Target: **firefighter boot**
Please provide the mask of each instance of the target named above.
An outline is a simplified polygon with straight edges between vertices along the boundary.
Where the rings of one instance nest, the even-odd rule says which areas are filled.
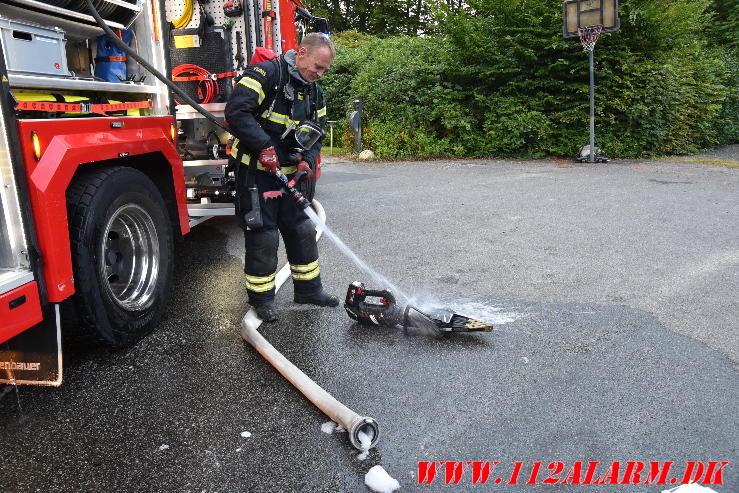
[[[272,322],[277,321],[279,317],[273,303],[269,303],[256,306],[254,308],[258,317],[264,322]]]
[[[311,304],[324,307],[333,307],[338,306],[339,300],[337,296],[331,295],[322,288],[319,289],[321,290],[310,293],[302,293],[298,291],[294,292],[294,302],[301,304]]]

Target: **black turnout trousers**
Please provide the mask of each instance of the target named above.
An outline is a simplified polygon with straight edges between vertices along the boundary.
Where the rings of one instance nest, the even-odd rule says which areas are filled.
[[[245,243],[245,282],[251,306],[258,306],[273,302],[275,295],[275,280],[278,258],[279,234],[283,238],[289,263],[295,291],[302,293],[313,293],[321,290],[321,284],[315,226],[303,210],[298,207],[290,194],[282,190],[282,186],[276,178],[263,171],[255,171],[255,182],[258,192],[263,227],[256,229],[250,229],[246,227],[243,216],[253,208],[247,188],[248,166],[234,164],[239,167],[237,177],[236,221],[244,231]]]

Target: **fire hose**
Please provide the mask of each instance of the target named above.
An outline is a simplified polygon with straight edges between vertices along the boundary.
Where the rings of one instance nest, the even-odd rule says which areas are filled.
[[[242,328],[241,333],[242,338],[249,343],[292,384],[309,400],[325,414],[349,432],[349,438],[352,445],[361,450],[374,447],[379,439],[379,427],[376,421],[372,418],[360,415],[341,403],[293,364],[271,345],[257,330],[263,321],[257,317],[255,310],[251,308],[244,316],[241,323]],[[308,205],[304,198],[282,174],[278,172],[276,178],[288,188],[298,204],[304,208]],[[275,290],[278,291],[282,285],[290,276],[290,267],[287,263],[276,275],[275,282]],[[312,206],[321,222],[325,222],[325,212],[319,201],[313,200]],[[317,242],[323,230],[318,230],[316,237]],[[367,437],[371,441],[366,448]]]

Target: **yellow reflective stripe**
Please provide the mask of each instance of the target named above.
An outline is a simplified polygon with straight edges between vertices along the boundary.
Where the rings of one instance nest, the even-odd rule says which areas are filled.
[[[262,103],[265,97],[265,95],[263,91],[262,86],[260,82],[252,78],[248,77],[243,77],[238,83],[255,91],[258,95],[258,104]]]
[[[318,260],[311,262],[308,264],[302,265],[294,264],[290,264],[291,271],[296,272],[306,272],[314,269],[318,267]]]
[[[231,146],[230,155],[231,157],[236,158],[238,155],[238,139],[235,139]],[[245,153],[242,157],[242,163],[248,165],[250,160],[250,155],[246,154]]]
[[[268,291],[274,288],[276,283],[272,282],[267,284],[259,285],[254,285],[247,282],[245,282],[247,290],[253,291],[256,292],[263,292]]]
[[[288,175],[296,172],[298,167],[294,166],[280,166],[280,170],[281,170],[283,174],[288,174]],[[257,165],[257,169],[259,170],[266,171],[264,167],[258,161]]]
[[[326,108],[324,105],[324,107],[320,109],[317,111],[317,115],[319,118],[322,117],[326,116]]]
[[[318,260],[303,265],[295,264],[290,264],[291,270],[291,275],[292,279],[297,280],[310,280],[316,278],[320,274],[320,270],[318,266]]]
[[[266,119],[273,122],[286,126],[292,125],[296,126],[300,124],[301,121],[293,120],[287,115],[277,113],[273,112],[271,113],[267,110],[260,115]]]
[[[252,276],[245,273],[245,285],[247,289],[256,292],[263,292],[271,290],[275,287],[275,273],[267,276]]]
[[[293,272],[291,275],[293,280],[310,280],[315,278],[320,274],[320,270],[317,266],[315,269],[307,273],[303,274],[298,274]]]
[[[261,277],[253,276],[246,274],[245,277],[249,282],[254,283],[265,283],[271,281],[273,281],[275,277],[275,274],[270,275]]]

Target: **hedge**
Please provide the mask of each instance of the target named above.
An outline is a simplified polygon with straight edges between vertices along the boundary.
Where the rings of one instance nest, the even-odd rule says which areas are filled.
[[[393,36],[384,39],[350,32],[336,35],[337,58],[322,82],[327,94],[329,119],[341,121],[345,146],[351,147],[353,136],[346,127],[346,116],[356,98],[364,99],[363,145],[383,158],[572,156],[588,139],[588,57],[577,40],[562,39],[561,1],[471,0],[469,11],[437,10],[438,35],[423,37]],[[711,37],[711,2],[707,0],[621,0],[620,5],[621,31],[602,35],[596,46],[596,140],[610,157],[635,157],[689,153],[739,140],[738,52],[733,45]]]

